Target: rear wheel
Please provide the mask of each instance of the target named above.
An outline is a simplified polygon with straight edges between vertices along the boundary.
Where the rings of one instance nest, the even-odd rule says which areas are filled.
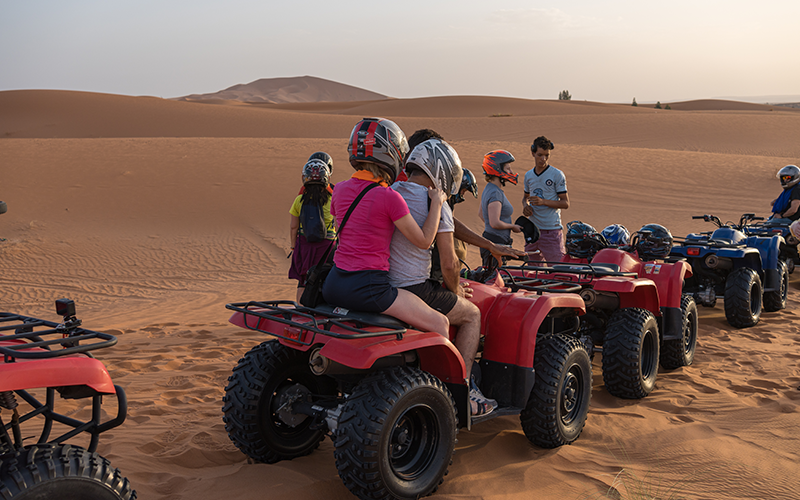
[[[56,498],[60,500],[131,500],[137,497],[128,480],[104,458],[83,448],[69,445],[42,444],[29,447],[15,453],[4,456],[0,465],[0,496],[17,500],[34,500]]]
[[[555,334],[550,336],[539,336],[540,341],[536,346],[534,357],[535,382],[525,408],[520,415],[521,424],[526,437],[535,445],[545,448],[554,448],[574,442],[581,433],[587,418],[592,386],[592,367],[585,345],[578,339],[562,334]]]
[[[726,318],[731,325],[737,328],[751,327],[758,323],[762,309],[762,295],[763,291],[761,281],[757,272],[750,268],[743,267],[734,270],[728,275],[725,285],[724,305]]]
[[[764,292],[763,299],[765,311],[772,312],[785,309],[788,295],[789,273],[785,262],[779,260],[778,265],[778,272],[780,276],[780,282],[778,290],[768,292]]]
[[[617,397],[629,399],[639,399],[645,397],[654,389],[658,371],[659,357],[659,333],[656,319],[650,311],[637,308],[624,308],[614,312],[609,321],[603,346],[602,363],[604,383],[608,392]]]
[[[318,447],[327,430],[324,425],[315,425],[312,418],[304,414],[292,412],[293,402],[311,402],[320,396],[334,396],[338,393],[335,381],[329,377],[313,375],[308,364],[308,353],[289,348],[274,340],[260,344],[249,351],[240,361],[229,378],[223,399],[223,407],[225,427],[229,437],[242,452],[257,461],[271,463],[307,455]]]
[[[665,340],[661,346],[660,363],[662,368],[669,370],[691,365],[696,350],[698,326],[698,316],[696,303],[691,295],[684,294],[681,300],[682,324],[683,335],[681,339]]]
[[[457,421],[454,399],[439,378],[412,367],[396,367],[377,372],[365,379],[356,386],[342,409],[334,439],[336,465],[344,484],[353,494],[362,499],[415,499],[433,493],[441,483],[451,463],[456,441]]]

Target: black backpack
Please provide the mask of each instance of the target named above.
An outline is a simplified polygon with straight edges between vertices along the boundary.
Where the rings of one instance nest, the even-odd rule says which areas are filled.
[[[325,239],[327,234],[322,206],[317,206],[309,204],[303,204],[300,213],[300,222],[304,236],[309,243],[319,242]]]

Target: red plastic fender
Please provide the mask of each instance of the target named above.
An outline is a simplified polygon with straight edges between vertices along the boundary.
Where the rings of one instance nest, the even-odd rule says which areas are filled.
[[[381,337],[371,337],[348,339],[327,338],[324,346],[319,353],[332,360],[352,368],[361,369],[369,369],[378,359],[388,356],[405,352],[416,351],[419,355],[421,368],[445,382],[463,382],[466,376],[465,366],[462,357],[456,348],[449,340],[434,332],[423,332],[409,329],[404,335],[402,341],[393,336]]]
[[[599,250],[592,259],[592,263],[600,263],[615,264],[619,266],[620,272],[632,272],[639,273],[642,262],[628,252],[615,248],[607,248]]]
[[[10,391],[52,387],[85,385],[102,394],[116,394],[113,383],[103,363],[96,359],[80,355],[55,358],[41,359],[17,359],[13,362],[7,363],[0,363],[0,391]]]
[[[633,307],[645,309],[652,312],[655,316],[661,316],[659,305],[659,291],[657,285],[651,279],[635,278],[613,277],[604,277],[594,281],[592,287],[594,290],[614,293],[618,294],[620,301],[620,308],[628,308]]]
[[[416,350],[419,355],[422,369],[447,382],[455,381],[460,382],[465,379],[466,372],[463,360],[459,352],[449,340],[434,332],[422,332],[408,328],[401,341],[394,335],[367,337],[338,338],[317,334],[311,343],[311,332],[304,331],[301,340],[313,345],[305,345],[282,338],[278,339],[282,344],[300,351],[307,351],[315,345],[323,345],[320,354],[336,362],[355,369],[369,369],[378,359],[400,353]],[[248,329],[258,329],[265,332],[275,332],[279,334],[300,333],[300,328],[287,325],[267,319],[235,312],[229,319],[229,323]],[[364,329],[374,333],[382,330],[377,327]],[[331,330],[336,333],[349,333],[335,327]]]
[[[667,307],[680,308],[684,279],[692,276],[691,267],[686,261],[680,261],[673,263],[664,263],[652,262],[644,263],[639,272],[640,277],[647,278],[653,281],[657,285],[661,307]]]
[[[547,294],[539,295],[534,292],[517,292],[498,294],[487,312],[482,310],[482,331],[485,335],[482,359],[524,367],[532,368],[537,333],[548,314],[555,308],[572,308],[579,316],[585,313],[584,300],[577,294]]]

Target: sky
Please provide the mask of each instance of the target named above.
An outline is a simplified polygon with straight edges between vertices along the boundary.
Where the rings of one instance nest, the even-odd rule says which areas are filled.
[[[347,0],[225,0],[136,0],[0,0],[0,89],[57,89],[166,97],[215,92],[231,86],[264,78],[316,76],[399,98],[451,95],[485,95],[555,100],[561,90],[568,90],[573,99],[606,102],[661,102],[737,96],[796,96],[800,96],[800,0],[676,0],[664,2],[641,0],[484,1],[468,0],[450,1],[358,2]]]

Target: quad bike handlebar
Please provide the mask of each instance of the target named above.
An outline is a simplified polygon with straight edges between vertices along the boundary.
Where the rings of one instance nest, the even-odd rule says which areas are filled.
[[[763,217],[758,217],[753,213],[744,213],[740,218],[738,224],[731,221],[728,221],[724,223],[715,215],[707,214],[696,216],[692,216],[692,219],[701,219],[707,222],[712,222],[719,228],[727,227],[739,230],[743,230],[751,221],[762,221],[766,219]]]

